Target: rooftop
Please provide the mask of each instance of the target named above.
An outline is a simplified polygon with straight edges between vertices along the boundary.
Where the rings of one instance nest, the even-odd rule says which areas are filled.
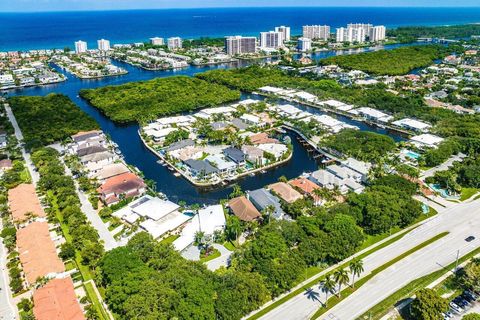
[[[227,203],[233,213],[242,221],[251,221],[256,219],[260,217],[260,213],[250,201],[244,196],[240,196],[232,199]]]
[[[36,193],[35,188],[33,184],[20,184],[20,185],[8,191],[8,198],[10,211],[12,214],[14,221],[22,221],[26,219],[28,212],[38,217],[45,217],[46,215],[41,205]]]
[[[288,203],[292,203],[302,198],[302,195],[285,182],[278,182],[268,186],[268,188],[276,193],[280,197],[285,201]]]
[[[33,300],[34,304],[33,311],[36,320],[84,320],[85,318],[76,297],[72,280],[70,277],[60,279],[52,279],[44,286],[36,290],[33,294]]]

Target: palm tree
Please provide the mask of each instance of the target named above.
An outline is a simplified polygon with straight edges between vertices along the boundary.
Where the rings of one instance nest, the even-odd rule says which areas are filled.
[[[270,223],[272,214],[275,212],[275,209],[273,205],[267,205],[269,206],[265,207],[262,213],[264,223],[266,220],[269,225]]]
[[[352,276],[352,286],[354,289],[355,285],[355,279],[356,275],[358,277],[364,270],[363,265],[363,261],[360,259],[355,259],[351,261],[349,265],[349,269]]]
[[[201,231],[197,231],[194,236],[194,242],[200,247],[204,245],[205,243],[205,233]]]
[[[338,296],[341,297],[341,289],[343,285],[348,284],[349,280],[348,271],[344,269],[340,269],[334,272],[334,279],[335,281],[338,285]]]
[[[325,307],[327,307],[328,297],[330,293],[333,294],[335,293],[335,287],[336,283],[335,282],[330,274],[327,274],[323,280],[320,283],[321,290],[326,294],[325,305]]]

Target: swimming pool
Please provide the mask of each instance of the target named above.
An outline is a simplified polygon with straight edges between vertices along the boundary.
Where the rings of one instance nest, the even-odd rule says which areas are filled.
[[[405,152],[404,152],[406,156],[412,159],[417,160],[421,157],[421,155],[417,153],[410,150],[405,150]]]

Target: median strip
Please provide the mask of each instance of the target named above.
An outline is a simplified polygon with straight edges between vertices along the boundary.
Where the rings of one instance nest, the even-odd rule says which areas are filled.
[[[362,315],[359,319],[367,317],[370,319],[379,319],[389,312],[390,309],[400,300],[413,296],[418,290],[426,287],[434,281],[454,268],[456,264],[456,260],[447,266],[439,270],[417,279],[411,282],[376,305]],[[460,264],[472,258],[478,254],[480,254],[480,248],[478,248],[458,259],[458,263]]]
[[[342,297],[334,296],[329,299],[327,303],[328,307],[326,308],[322,306],[312,317],[311,319],[316,319],[352,294],[355,290],[359,288],[374,277],[397,262],[427,246],[449,234],[449,232],[443,232],[405,252],[395,258],[380,266],[375,269],[367,275],[358,280],[355,284],[355,288],[347,287],[341,291]]]
[[[271,311],[281,305],[285,303],[297,295],[302,294],[305,290],[310,288],[318,283],[320,279],[323,279],[323,277],[319,277],[309,282],[303,286],[293,291],[264,308],[259,311],[251,316],[246,318],[248,320],[253,320],[258,319]],[[373,253],[388,246],[404,237],[408,233],[415,229],[415,228],[419,226],[414,226],[416,227],[405,230],[401,233],[394,237],[371,249],[355,257],[355,258],[360,260]],[[342,264],[336,268],[331,271],[333,272],[339,269],[343,269],[348,266],[349,262],[347,261]]]

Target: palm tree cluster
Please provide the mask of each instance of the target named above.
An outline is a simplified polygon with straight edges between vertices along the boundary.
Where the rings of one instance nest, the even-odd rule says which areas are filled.
[[[328,299],[330,294],[336,294],[341,299],[341,291],[343,286],[348,284],[350,280],[349,273],[351,276],[351,287],[354,288],[355,286],[355,277],[358,277],[364,270],[363,261],[359,259],[355,259],[350,262],[348,270],[346,269],[338,269],[332,273],[327,274],[322,280],[319,285],[322,292],[326,294],[324,307],[328,307],[327,306]]]

